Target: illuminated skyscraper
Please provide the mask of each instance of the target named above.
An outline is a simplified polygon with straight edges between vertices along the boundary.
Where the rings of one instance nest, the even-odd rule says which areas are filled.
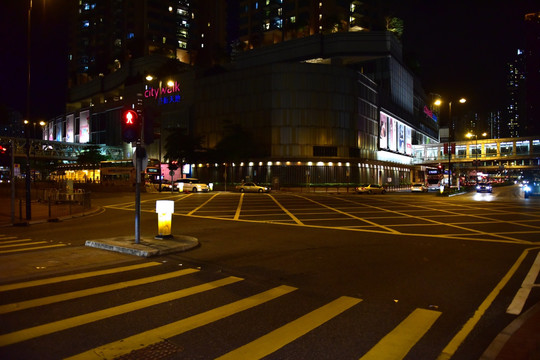
[[[527,135],[540,135],[540,103],[539,99],[540,89],[540,12],[525,14],[525,36],[524,59],[525,78],[524,83],[525,104],[524,111],[524,122]]]

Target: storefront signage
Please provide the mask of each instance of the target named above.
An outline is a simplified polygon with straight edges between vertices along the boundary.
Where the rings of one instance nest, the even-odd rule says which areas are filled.
[[[158,88],[149,87],[145,90],[144,94],[145,98],[153,98],[157,100],[159,105],[163,105],[167,104],[180,102],[181,98],[180,93],[179,95],[180,89],[179,84],[176,80],[171,86],[167,86]]]

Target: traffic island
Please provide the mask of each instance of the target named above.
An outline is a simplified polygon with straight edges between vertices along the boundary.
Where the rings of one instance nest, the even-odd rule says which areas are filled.
[[[129,236],[94,240],[87,240],[85,246],[111,251],[132,255],[143,257],[150,257],[186,251],[199,246],[199,242],[197,238],[183,235],[175,235],[167,239],[141,238],[140,242],[137,245],[134,238]]]

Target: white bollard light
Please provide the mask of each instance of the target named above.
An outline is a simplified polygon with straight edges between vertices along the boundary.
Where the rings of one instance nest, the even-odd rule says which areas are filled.
[[[154,237],[157,239],[172,238],[172,215],[174,212],[174,201],[170,200],[156,200],[156,212],[158,215],[158,235]]]

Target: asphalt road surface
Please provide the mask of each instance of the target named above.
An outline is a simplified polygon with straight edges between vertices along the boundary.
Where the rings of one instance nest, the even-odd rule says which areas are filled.
[[[202,246],[183,253],[146,260],[82,246],[88,240],[134,234],[134,194],[118,194],[93,200],[104,207],[97,215],[56,223],[45,223],[26,227],[0,229],[0,358],[58,358],[211,359],[478,359],[498,333],[521,313],[540,301],[538,273],[540,241],[540,198],[524,199],[518,186],[495,188],[493,194],[469,194],[453,197],[408,193],[377,195],[288,193],[246,194],[220,192],[184,194],[142,194],[141,233],[149,237],[157,233],[156,199],[174,200],[173,233],[197,237]]]

